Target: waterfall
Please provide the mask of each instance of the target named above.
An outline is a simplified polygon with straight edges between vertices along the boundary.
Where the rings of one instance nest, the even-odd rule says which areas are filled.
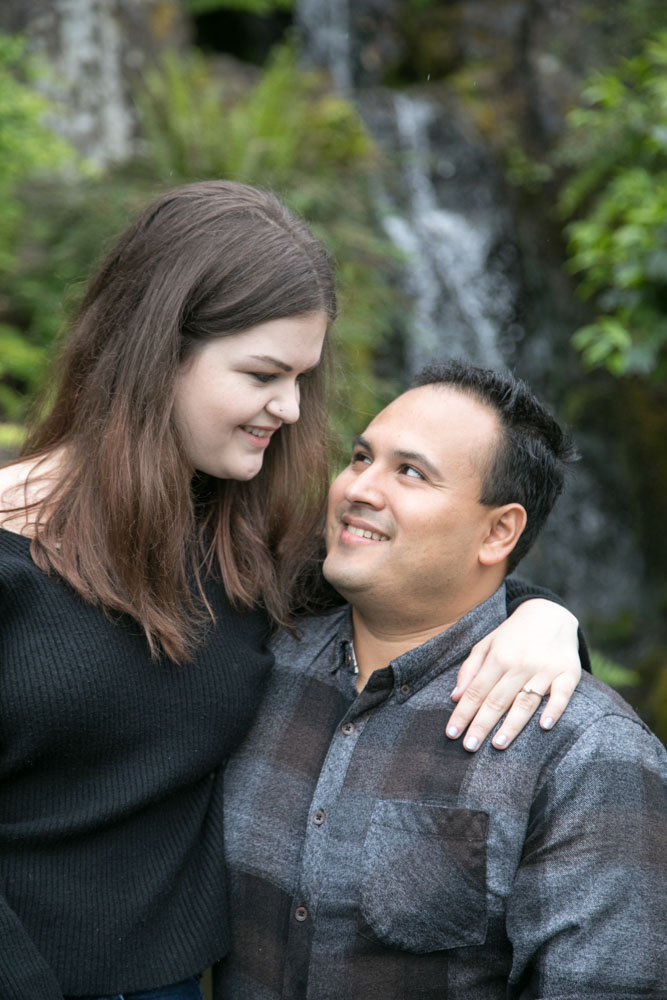
[[[297,4],[295,19],[305,40],[305,54],[308,62],[329,71],[335,87],[341,93],[349,97],[353,89],[349,0],[306,0]]]
[[[461,356],[481,364],[500,365],[507,359],[508,331],[515,312],[516,287],[493,258],[496,247],[503,242],[502,212],[490,206],[487,191],[471,195],[469,175],[470,144],[467,136],[458,136],[452,126],[451,146],[445,159],[441,148],[433,150],[428,130],[444,115],[443,106],[420,91],[367,95],[353,90],[355,44],[352,30],[350,0],[300,0],[296,17],[301,29],[305,61],[327,69],[337,90],[355,98],[367,128],[383,150],[398,180],[388,186],[378,177],[375,190],[378,213],[388,236],[405,257],[404,284],[414,303],[411,328],[406,334],[406,357],[410,375],[434,357]],[[473,173],[482,174],[478,165]]]
[[[395,119],[402,152],[402,175],[407,193],[406,210],[401,214],[383,192],[380,197],[384,227],[395,245],[406,254],[406,283],[415,300],[413,330],[408,355],[410,370],[415,371],[430,359],[443,353],[467,357],[479,363],[497,366],[503,361],[499,348],[499,325],[512,312],[513,290],[508,282],[501,286],[487,265],[496,235],[486,221],[470,219],[464,212],[446,209],[440,204],[429,170],[432,159],[428,127],[438,112],[437,105],[422,98],[398,94],[394,99]]]

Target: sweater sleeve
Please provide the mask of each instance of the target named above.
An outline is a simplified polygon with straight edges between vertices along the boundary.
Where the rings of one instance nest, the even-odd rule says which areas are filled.
[[[5,1000],[63,1000],[63,994],[53,971],[39,952],[17,916],[8,904],[4,896],[0,896],[0,996]]]
[[[549,773],[534,799],[522,860],[515,877],[507,911],[507,931],[513,945],[513,964],[508,985],[508,1000],[599,1000],[664,1000],[667,971],[664,931],[667,924],[667,827],[665,788],[667,755],[658,740],[637,721],[608,713],[588,728]]]
[[[565,607],[565,602],[558,596],[548,589],[537,586],[512,576],[505,579],[507,598],[507,612],[509,617],[523,602],[536,598],[546,599]],[[582,668],[590,673],[592,668],[585,636],[580,626],[578,630],[579,654]]]

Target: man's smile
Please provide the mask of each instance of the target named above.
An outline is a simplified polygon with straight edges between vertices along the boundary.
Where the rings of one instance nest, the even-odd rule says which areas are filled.
[[[379,542],[389,541],[389,537],[385,534],[377,530],[377,527],[357,519],[352,519],[346,515],[341,518],[342,527],[341,540],[346,542],[345,534],[350,535],[357,539],[361,539]]]

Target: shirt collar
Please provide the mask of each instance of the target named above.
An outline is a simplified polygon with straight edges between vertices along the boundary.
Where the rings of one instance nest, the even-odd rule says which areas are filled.
[[[506,599],[504,582],[493,595],[466,615],[447,630],[391,661],[390,666],[393,672],[395,692],[398,700],[404,701],[422,688],[442,672],[460,663],[468,654],[474,645],[506,619]],[[351,609],[348,605],[341,620],[337,638],[337,654],[331,667],[332,673],[343,668],[354,675],[356,666],[353,650],[353,631]]]

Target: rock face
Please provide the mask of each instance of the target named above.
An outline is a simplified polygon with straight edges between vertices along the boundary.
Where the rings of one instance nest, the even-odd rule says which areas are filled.
[[[137,150],[136,120],[130,92],[131,80],[161,46],[181,44],[186,36],[184,21],[178,0],[5,0],[0,7],[0,31],[20,32],[28,38],[31,50],[48,54],[55,71],[41,84],[62,106],[63,111],[55,120],[56,127],[92,163],[100,166],[127,161]]]

